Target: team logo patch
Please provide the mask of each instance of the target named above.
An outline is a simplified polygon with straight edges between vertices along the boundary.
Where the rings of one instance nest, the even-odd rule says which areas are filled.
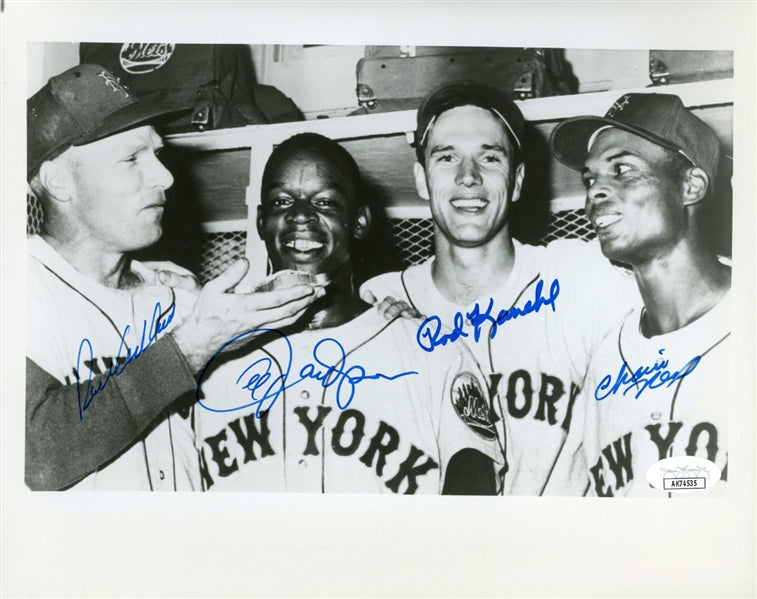
[[[496,434],[488,401],[486,399],[486,395],[478,381],[471,373],[464,372],[458,375],[453,381],[451,391],[451,401],[456,412],[463,422],[476,433],[486,439],[494,439]]]
[[[628,105],[630,101],[630,97],[626,94],[614,102],[612,106],[607,113],[606,117],[611,118],[617,113],[622,111]]]
[[[171,57],[175,49],[175,44],[161,43],[125,43],[121,48],[119,56],[120,64],[125,71],[131,74],[143,74],[155,71],[164,65]]]
[[[129,93],[117,77],[115,77],[110,73],[106,71],[102,71],[97,75],[104,80],[106,86],[107,86],[114,92],[122,92],[125,97],[129,98]]]

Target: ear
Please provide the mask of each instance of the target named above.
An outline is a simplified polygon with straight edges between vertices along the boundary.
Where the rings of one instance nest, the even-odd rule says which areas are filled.
[[[257,205],[256,225],[257,231],[260,239],[264,241],[263,232],[263,221],[262,204]]]
[[[425,200],[430,200],[430,196],[426,180],[425,171],[422,165],[417,160],[414,164],[414,172],[415,184],[418,195]]]
[[[700,167],[693,167],[688,169],[684,177],[683,186],[683,202],[684,206],[696,205],[704,199],[710,182],[706,173]]]
[[[39,182],[45,189],[51,199],[58,202],[65,203],[70,201],[73,197],[75,188],[73,180],[68,170],[62,165],[57,162],[49,161],[44,161],[39,170]]]
[[[367,236],[371,221],[371,215],[369,207],[365,204],[363,204],[358,208],[353,231],[353,236],[355,239],[362,240]]]
[[[515,172],[515,178],[512,192],[510,200],[512,203],[517,202],[520,198],[521,191],[525,173],[525,164],[522,162],[517,165]]]

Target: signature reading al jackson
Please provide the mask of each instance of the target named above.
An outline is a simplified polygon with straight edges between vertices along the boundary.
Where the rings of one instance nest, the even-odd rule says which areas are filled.
[[[234,337],[221,348],[206,365],[199,377],[196,392],[198,401],[203,408],[215,412],[230,412],[255,406],[255,414],[259,418],[271,409],[282,392],[295,386],[303,381],[310,379],[319,381],[323,388],[333,388],[337,405],[342,411],[351,404],[355,395],[357,385],[365,380],[376,379],[393,380],[418,373],[414,370],[391,375],[380,373],[368,374],[363,366],[357,364],[347,365],[347,355],[340,342],[332,338],[323,338],[316,343],[312,351],[312,361],[305,364],[300,370],[295,380],[289,380],[293,355],[292,346],[287,336],[277,330],[262,328],[248,331]],[[272,373],[273,359],[267,356],[261,357],[245,367],[235,380],[235,385],[244,392],[246,403],[221,409],[213,407],[200,397],[201,386],[206,373],[211,364],[228,346],[248,337],[269,332],[278,335],[286,342],[288,358],[284,367]]]

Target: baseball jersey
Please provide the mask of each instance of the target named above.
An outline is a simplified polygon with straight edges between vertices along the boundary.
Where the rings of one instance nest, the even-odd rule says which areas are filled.
[[[425,494],[441,493],[448,464],[457,451],[472,448],[491,458],[497,475],[503,464],[485,389],[485,382],[470,352],[451,347],[433,356],[419,350],[413,341],[417,322],[400,318],[388,321],[372,308],[351,321],[338,327],[300,332],[287,337],[272,332],[242,356],[236,355],[199,381],[203,399],[197,415],[203,439],[202,454],[204,482],[207,490]]]
[[[467,343],[485,372],[500,426],[507,422],[507,469],[504,494],[538,495],[542,493],[571,424],[572,411],[593,349],[609,328],[627,312],[638,294],[633,278],[615,268],[602,256],[598,243],[575,240],[559,240],[544,246],[525,245],[514,240],[514,263],[511,273],[495,292],[467,306],[454,304],[442,296],[432,278],[433,258],[400,272],[388,273],[370,280],[361,287],[361,294],[368,290],[380,299],[388,295],[407,300],[426,317],[439,317],[430,325],[417,330],[417,344],[428,347],[440,320],[452,344]]]
[[[188,313],[195,298],[189,292],[156,284],[155,273],[135,260],[130,268],[145,283],[138,288],[126,290],[108,288],[78,272],[39,235],[28,238],[28,279],[29,301],[27,355],[29,377],[27,383],[27,473],[31,467],[44,470],[57,461],[67,473],[52,472],[51,478],[59,482],[38,482],[39,487],[71,487],[82,490],[191,490],[200,488],[198,452],[195,443],[191,408],[180,414],[166,407],[183,392],[194,388],[194,377],[167,333]]]
[[[555,480],[562,476],[572,478],[572,485],[594,496],[685,496],[679,493],[666,493],[651,486],[647,480],[647,470],[661,459],[679,456],[697,456],[714,462],[722,471],[722,481],[727,478],[727,435],[730,352],[730,291],[710,311],[679,330],[647,338],[640,332],[640,321],[643,309],[634,309],[602,342],[591,362],[582,394],[586,398],[583,430],[579,427],[571,434],[556,469]],[[718,491],[725,492],[725,486],[721,481]]]

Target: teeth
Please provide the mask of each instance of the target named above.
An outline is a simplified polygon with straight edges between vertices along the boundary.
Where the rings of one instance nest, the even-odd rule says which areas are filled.
[[[456,208],[465,209],[477,209],[485,207],[487,205],[486,201],[479,198],[465,198],[463,199],[455,199],[451,201],[452,205]]]
[[[297,240],[292,240],[285,243],[285,246],[293,249],[297,251],[310,251],[314,249],[318,249],[322,248],[325,244],[318,242],[314,241],[305,239],[295,239]]]
[[[603,228],[613,224],[617,222],[623,218],[621,214],[609,214],[600,216],[595,219],[595,224],[597,228]]]

